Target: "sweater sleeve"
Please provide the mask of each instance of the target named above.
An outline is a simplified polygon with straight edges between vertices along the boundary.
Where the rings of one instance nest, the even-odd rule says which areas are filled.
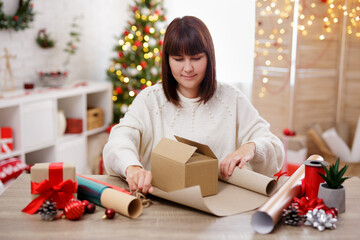
[[[118,124],[113,127],[110,133],[109,139],[105,146],[104,145],[103,154],[104,165],[108,174],[126,177],[125,170],[126,172],[127,167],[134,165],[143,167],[140,161],[139,152],[141,143],[144,139],[142,137],[145,129],[149,129],[144,125],[147,118],[146,114],[148,113],[142,92],[134,100],[128,111]]]
[[[281,169],[284,159],[284,149],[282,141],[270,131],[270,124],[260,116],[258,112],[249,101],[246,97],[238,97],[238,118],[237,122],[238,128],[238,133],[237,137],[239,146],[247,142],[255,142],[256,148],[255,157],[249,163],[253,170],[260,173],[271,177]]]

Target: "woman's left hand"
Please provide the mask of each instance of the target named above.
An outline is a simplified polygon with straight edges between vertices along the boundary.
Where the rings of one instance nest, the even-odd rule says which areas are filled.
[[[220,164],[220,173],[223,178],[228,179],[232,174],[236,166],[240,166],[238,167],[241,168],[245,165],[245,163],[253,159],[255,155],[256,147],[255,143],[251,142],[249,142],[244,144],[238,149],[234,152],[226,156],[226,157]]]

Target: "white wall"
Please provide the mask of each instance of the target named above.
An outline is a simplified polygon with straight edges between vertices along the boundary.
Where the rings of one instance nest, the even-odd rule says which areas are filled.
[[[83,19],[77,22],[82,26],[82,35],[79,49],[76,55],[72,56],[69,66],[69,78],[68,82],[72,82],[85,80],[90,81],[105,81],[106,77],[106,70],[110,65],[110,59],[116,55],[113,48],[117,42],[115,36],[119,36],[124,30],[128,16],[128,11],[131,0],[58,0],[34,0],[35,20],[31,23],[31,27],[23,31],[0,31],[0,56],[4,55],[4,47],[8,48],[10,54],[16,55],[16,59],[10,61],[17,88],[22,88],[25,81],[31,80],[38,84],[37,71],[49,69],[58,70],[62,70],[63,63],[66,58],[66,54],[63,50],[69,38],[70,26],[74,17],[82,15]],[[46,28],[56,42],[55,48],[45,50],[39,47],[35,41],[38,29]],[[3,89],[3,83],[5,63],[4,59],[0,59],[0,90]],[[16,8],[17,0],[4,0],[4,7],[12,5]]]
[[[8,48],[10,54],[16,55],[16,59],[10,60],[17,88],[21,88],[26,80],[39,81],[36,72],[49,69],[60,70],[65,59],[66,55],[63,50],[69,38],[70,25],[74,16],[82,15],[83,19],[79,22],[83,29],[79,51],[71,59],[69,70],[69,82],[84,80],[105,81],[106,77],[106,70],[110,65],[110,59],[116,55],[112,50],[116,43],[115,36],[120,36],[126,26],[126,22],[129,18],[129,6],[134,1],[130,0],[38,0],[33,1],[36,14],[35,19],[30,28],[22,32],[0,30],[0,56],[4,55],[4,47]],[[255,22],[255,0],[240,1],[236,0],[164,0],[164,6],[167,12],[167,23],[176,17],[187,15],[193,15],[202,19],[208,27],[213,37],[216,52],[218,80],[238,84],[249,95],[253,73],[253,50]],[[56,47],[48,50],[41,49],[35,42],[38,30],[45,27],[56,41]],[[5,63],[4,59],[0,59],[0,91],[3,87],[3,83]],[[10,11],[19,2],[12,0],[4,0],[4,10]]]
[[[217,76],[218,80],[230,83],[239,86],[250,98],[253,75],[254,50],[255,30],[255,0],[201,0],[165,0],[164,5],[167,11],[167,16],[168,22],[177,17],[181,17],[187,15],[192,15],[197,17],[204,21],[212,35],[215,47],[217,70]]]

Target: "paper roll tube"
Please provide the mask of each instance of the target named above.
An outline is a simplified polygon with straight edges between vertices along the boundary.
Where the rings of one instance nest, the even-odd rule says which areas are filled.
[[[278,221],[280,220],[283,209],[287,207],[291,202],[293,198],[301,194],[302,181],[305,175],[305,166],[303,163],[289,178],[272,197],[270,197],[268,201],[255,212],[252,217],[251,224],[256,232],[263,234],[267,234],[271,232],[274,228]],[[308,160],[324,160],[321,156],[317,155],[313,155],[308,158]]]
[[[220,172],[219,175],[219,179],[225,182],[227,182],[240,187],[265,195],[270,195],[275,191],[277,187],[277,183],[276,180],[248,169],[236,167],[234,170],[232,175],[227,180],[221,177]],[[251,179],[254,181],[249,181],[249,179]]]
[[[127,216],[131,218],[136,218],[140,215],[141,215],[143,207],[142,206],[141,200],[135,197],[110,188],[107,188],[102,191],[100,202],[101,200],[101,205],[105,207],[106,208],[111,208],[115,210],[117,212],[123,215]]]
[[[79,199],[85,199],[98,205],[102,206],[106,208],[113,208],[117,212],[123,215],[127,216],[131,218],[135,218],[139,216],[142,212],[142,205],[141,200],[133,196],[128,194],[111,188],[103,184],[94,181],[88,178],[77,176],[78,182],[78,195]]]

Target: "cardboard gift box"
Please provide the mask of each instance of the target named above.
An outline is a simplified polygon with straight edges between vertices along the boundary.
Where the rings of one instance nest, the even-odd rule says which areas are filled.
[[[71,134],[75,134],[82,133],[83,129],[83,123],[82,119],[72,118],[66,118],[66,128],[65,133]]]
[[[1,152],[4,153],[9,153],[13,151],[13,145],[12,128],[10,127],[0,127],[0,144]]]
[[[200,185],[202,196],[217,195],[218,187],[218,159],[208,146],[182,138],[175,136],[178,141],[179,142],[165,138],[161,139],[160,141],[151,153],[151,169],[153,177],[152,181],[152,185],[164,191],[169,192],[182,189],[193,186]]]
[[[37,163],[31,167],[31,189],[32,199],[35,199],[42,195],[48,195],[47,199],[51,199],[55,202],[58,209],[62,209],[65,205],[71,198],[76,197],[77,187],[77,181],[75,167],[72,163],[53,162],[55,163]]]

